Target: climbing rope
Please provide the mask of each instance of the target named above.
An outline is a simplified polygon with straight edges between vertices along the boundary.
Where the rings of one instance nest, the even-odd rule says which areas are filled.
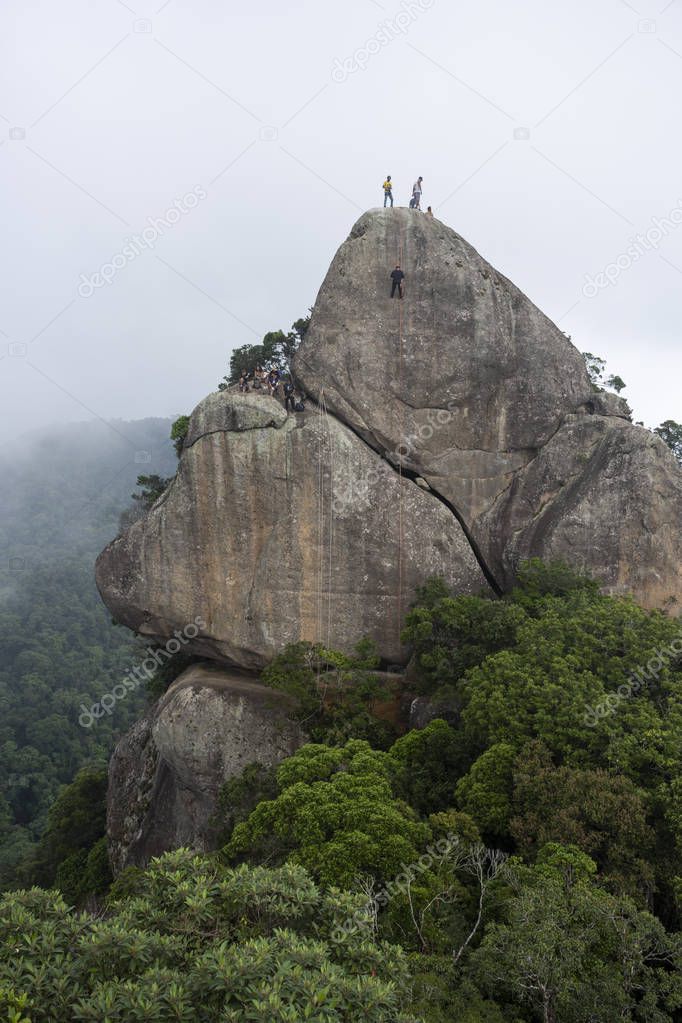
[[[323,553],[324,519],[324,466],[323,435],[320,429],[318,436],[318,489],[317,529],[319,552],[319,560],[315,585],[316,593],[317,629],[316,627],[317,642],[322,643],[322,627],[323,619],[322,596],[322,588],[324,568]],[[320,403],[323,399],[324,392],[322,391],[320,397]],[[319,661],[318,663],[318,683],[319,679]]]
[[[331,647],[332,603],[332,576],[334,521],[334,461],[333,442],[330,418],[323,390],[321,396],[321,405],[326,429],[328,449],[329,473],[329,496],[328,529],[327,574],[327,647]]]
[[[402,401],[403,390],[404,332],[404,318],[403,305],[404,299],[398,299],[399,313],[399,344],[398,393],[402,408],[398,449],[399,494],[398,505],[398,587],[397,610],[397,643],[399,648],[402,628],[403,574],[403,461],[403,443],[405,435],[405,407]],[[398,262],[403,272],[404,248],[404,229],[401,224],[398,245]]]
[[[334,484],[333,441],[330,418],[323,388],[318,401],[319,413],[323,421],[323,429],[319,430],[318,445],[318,503],[317,526],[319,553],[316,588],[317,592],[317,642],[331,648],[332,616],[332,582],[333,560],[334,518]],[[325,506],[325,453],[328,466],[328,510]],[[326,625],[323,603],[323,594],[326,583],[327,598]],[[325,545],[325,531],[327,538]]]
[[[317,571],[316,600],[317,633],[318,643],[322,643],[326,632],[326,647],[331,648],[332,610],[332,580],[334,517],[334,490],[333,441],[329,415],[324,390],[321,389],[318,402],[319,412],[324,422],[324,429],[320,431],[318,441],[318,495],[317,528],[319,540],[319,559]],[[402,628],[404,571],[403,560],[404,534],[403,481],[403,446],[405,435],[405,407],[402,401],[404,370],[404,300],[398,299],[398,320],[399,346],[398,357],[398,398],[402,407],[399,426],[399,443],[397,448],[399,484],[398,505],[398,586],[396,616],[396,639],[399,647]],[[329,509],[325,509],[325,483],[324,460],[325,436],[327,443],[327,455],[329,467]],[[403,267],[405,249],[404,230],[402,225],[399,232],[397,262]],[[326,581],[327,597],[326,629],[323,603],[323,588]],[[325,545],[325,526],[328,536]],[[325,553],[327,562],[325,567]]]

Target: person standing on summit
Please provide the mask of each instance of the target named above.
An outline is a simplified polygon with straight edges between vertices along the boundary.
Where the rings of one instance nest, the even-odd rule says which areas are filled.
[[[401,269],[400,264],[396,264],[395,268],[390,275],[392,280],[391,298],[394,298],[396,290],[398,290],[399,298],[403,299],[403,288],[402,283],[405,275]]]
[[[420,211],[420,204],[422,192],[422,183],[423,179],[420,175],[417,180],[413,186],[413,202],[412,207]]]
[[[392,208],[394,204],[392,192],[392,184],[391,175],[387,175],[387,177],[383,184],[384,196],[384,209],[389,201]]]

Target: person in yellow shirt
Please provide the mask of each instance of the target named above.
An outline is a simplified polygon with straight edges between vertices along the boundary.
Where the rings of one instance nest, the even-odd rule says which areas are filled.
[[[392,183],[391,176],[387,174],[387,177],[383,184],[384,196],[384,209],[389,201],[392,208],[394,204],[392,192]]]

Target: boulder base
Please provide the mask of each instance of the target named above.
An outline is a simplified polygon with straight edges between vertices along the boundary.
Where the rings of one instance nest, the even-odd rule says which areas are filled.
[[[212,818],[221,786],[253,762],[270,767],[294,752],[305,740],[305,735],[289,716],[291,705],[287,697],[243,675],[208,664],[197,664],[183,672],[153,709],[120,740],[110,761],[107,824],[110,857],[115,873],[129,865],[145,866],[152,857],[184,845],[200,851],[210,847]]]

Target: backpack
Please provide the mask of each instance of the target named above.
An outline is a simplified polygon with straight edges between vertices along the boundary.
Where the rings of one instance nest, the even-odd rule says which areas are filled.
[[[299,400],[299,401],[295,402],[294,407],[294,411],[297,412],[304,412],[305,410],[305,406],[303,402]]]

